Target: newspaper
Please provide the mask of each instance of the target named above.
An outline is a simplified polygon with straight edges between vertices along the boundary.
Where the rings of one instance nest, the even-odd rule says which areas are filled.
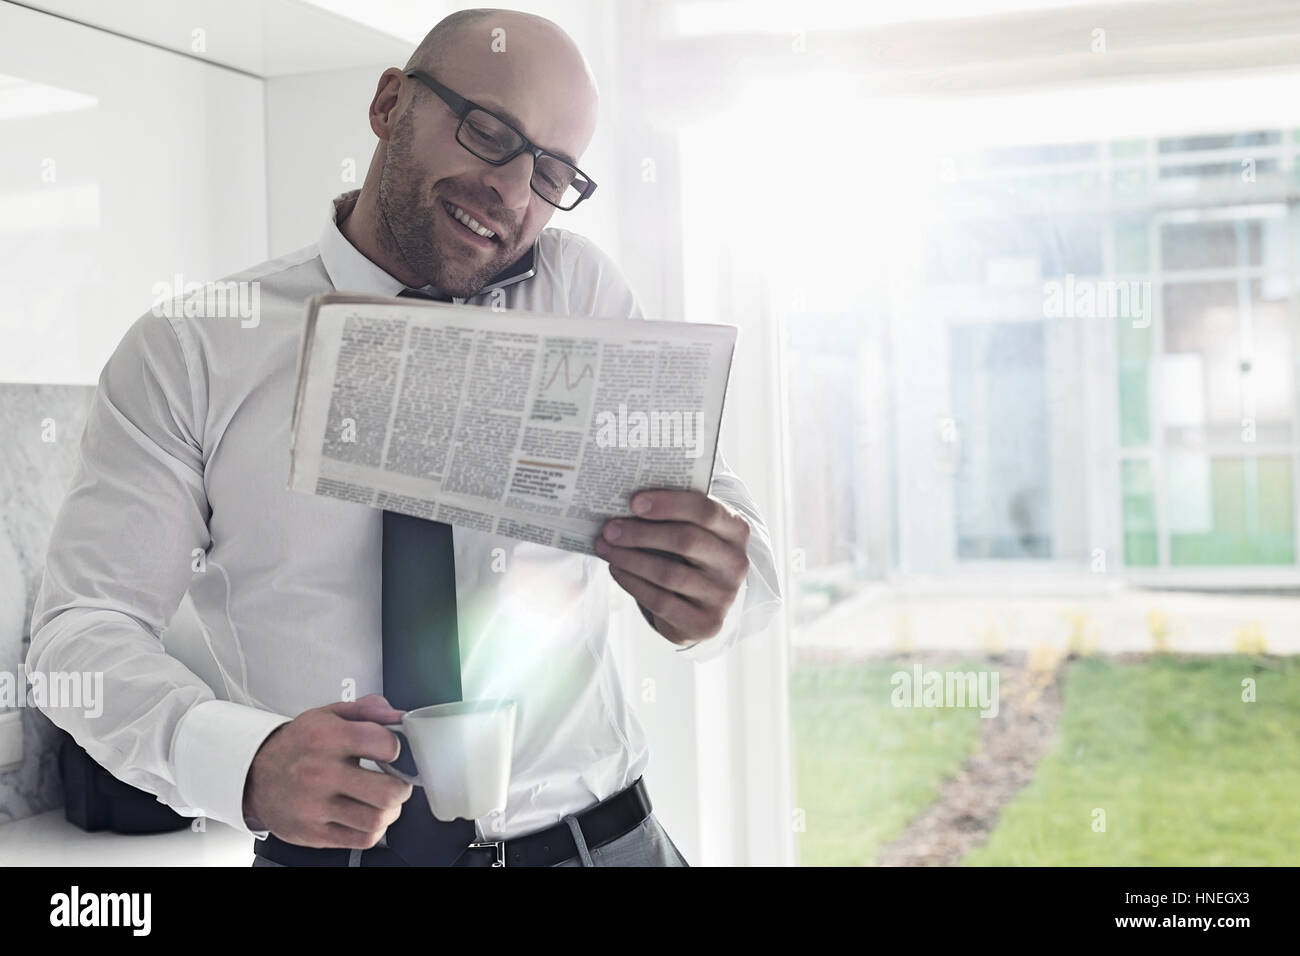
[[[590,555],[601,525],[611,517],[630,515],[630,497],[649,487],[708,490],[736,334],[735,327],[676,322],[568,317],[417,300],[331,293],[310,299],[301,346],[293,418],[289,488]]]

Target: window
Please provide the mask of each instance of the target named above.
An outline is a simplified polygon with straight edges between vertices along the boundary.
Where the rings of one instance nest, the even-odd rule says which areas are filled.
[[[911,273],[901,265],[877,314],[792,316],[786,335],[793,521],[808,564],[797,579],[791,697],[800,857],[811,864],[1104,861],[1062,828],[1092,791],[1079,774],[1103,775],[1114,784],[1114,803],[1148,814],[1162,801],[1182,802],[1180,840],[1130,828],[1126,862],[1245,863],[1271,859],[1205,803],[1230,784],[1168,731],[1170,720],[1250,730],[1242,711],[1198,705],[1194,688],[1229,678],[1277,622],[1251,590],[1297,581],[1297,266],[1298,132],[1276,129],[989,149],[953,162]],[[988,740],[970,708],[909,710],[924,670],[982,678],[999,673],[1055,728],[1054,744],[1004,817],[993,814],[985,848],[961,840],[962,825],[979,831],[983,797],[961,791],[953,776]],[[864,355],[882,356],[884,408],[862,401]],[[1251,797],[1238,815],[1266,828],[1278,811],[1267,799]],[[1031,734],[1001,754],[1007,781],[1018,773],[1011,753],[1035,748]],[[1189,587],[1240,592],[1210,600],[1157,589]],[[1072,697],[1065,704],[1049,690],[1067,662]],[[1160,653],[1179,642],[1213,653],[1185,660]],[[1170,772],[1196,778],[1196,789],[1175,797]],[[1135,703],[1118,699],[1124,688],[1143,687]],[[861,455],[866,446],[885,451],[886,463]],[[888,482],[866,480],[873,467],[887,470]],[[872,498],[884,488],[893,498],[885,508]],[[1297,676],[1288,664],[1280,680],[1288,688]]]

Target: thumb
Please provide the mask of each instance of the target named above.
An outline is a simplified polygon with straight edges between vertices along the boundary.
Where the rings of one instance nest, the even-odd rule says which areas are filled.
[[[371,721],[382,724],[399,723],[404,712],[393,708],[383,695],[376,693],[365,696],[355,701],[338,702],[328,705],[326,709],[347,720],[360,721]]]

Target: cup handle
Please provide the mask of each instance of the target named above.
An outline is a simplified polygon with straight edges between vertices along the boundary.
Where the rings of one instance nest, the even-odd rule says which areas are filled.
[[[380,770],[414,787],[421,787],[422,785],[417,776],[411,777],[387,763],[379,760],[373,761]],[[383,725],[386,729],[405,734],[404,726],[400,724]],[[407,744],[409,748],[409,739]]]

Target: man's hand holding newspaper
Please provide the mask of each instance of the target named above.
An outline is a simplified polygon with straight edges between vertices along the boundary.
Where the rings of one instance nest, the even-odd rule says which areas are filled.
[[[638,517],[613,519],[605,524],[594,546],[596,554],[608,561],[612,578],[637,601],[653,627],[672,643],[684,648],[717,634],[749,571],[747,548],[750,532],[749,524],[725,505],[698,491],[652,490],[636,493],[630,505]]]

